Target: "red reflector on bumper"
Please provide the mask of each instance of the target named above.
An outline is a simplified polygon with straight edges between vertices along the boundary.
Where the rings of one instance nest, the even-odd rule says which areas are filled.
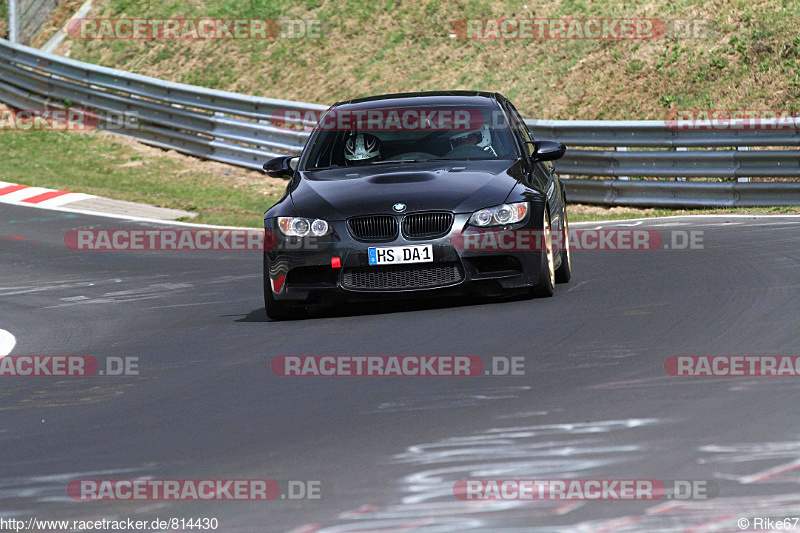
[[[341,268],[341,259],[338,257],[334,257],[332,258],[331,259],[331,267],[334,268]]]

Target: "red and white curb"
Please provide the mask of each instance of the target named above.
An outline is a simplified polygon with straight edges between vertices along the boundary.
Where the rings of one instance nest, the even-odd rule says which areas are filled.
[[[21,185],[0,181],[0,203],[5,203],[21,205],[34,205],[42,207],[60,207],[78,201],[94,198],[97,196],[82,193],[78,193],[31,186]]]

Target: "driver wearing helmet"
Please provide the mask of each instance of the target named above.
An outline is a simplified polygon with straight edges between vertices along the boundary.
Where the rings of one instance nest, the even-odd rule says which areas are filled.
[[[357,165],[366,164],[376,160],[380,155],[380,139],[374,135],[365,133],[355,133],[349,137],[345,143],[345,157],[349,165]]]
[[[461,131],[454,132],[450,137],[450,141],[451,149],[454,150],[463,146],[475,146],[493,154],[495,156],[497,155],[492,146],[492,141],[489,126],[485,123],[481,128],[473,130]]]

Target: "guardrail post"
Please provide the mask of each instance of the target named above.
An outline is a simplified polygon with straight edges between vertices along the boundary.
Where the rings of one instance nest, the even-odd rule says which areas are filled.
[[[19,27],[18,22],[18,4],[17,0],[8,0],[8,38],[11,43],[18,43],[18,31]]]
[[[626,152],[628,151],[628,147],[615,147],[615,151],[621,151]],[[625,181],[630,180],[630,176],[618,176],[617,179]]]
[[[751,181],[751,177],[738,177],[736,182],[742,182],[746,183]],[[736,147],[737,151],[741,150],[742,151],[749,151],[751,147]]]
[[[676,146],[675,151],[688,151],[688,147],[677,147]],[[687,178],[685,177],[675,177],[675,181],[687,181]]]

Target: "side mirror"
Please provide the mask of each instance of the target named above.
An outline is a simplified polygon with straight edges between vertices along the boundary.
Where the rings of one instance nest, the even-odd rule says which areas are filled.
[[[565,154],[566,146],[562,143],[555,141],[544,140],[540,141],[526,141],[527,144],[532,144],[534,147],[534,152],[532,158],[536,161],[551,161],[559,159]]]
[[[293,176],[297,163],[297,156],[279,156],[281,157],[274,158],[268,161],[262,166],[265,173],[273,177],[284,177],[289,178]]]

